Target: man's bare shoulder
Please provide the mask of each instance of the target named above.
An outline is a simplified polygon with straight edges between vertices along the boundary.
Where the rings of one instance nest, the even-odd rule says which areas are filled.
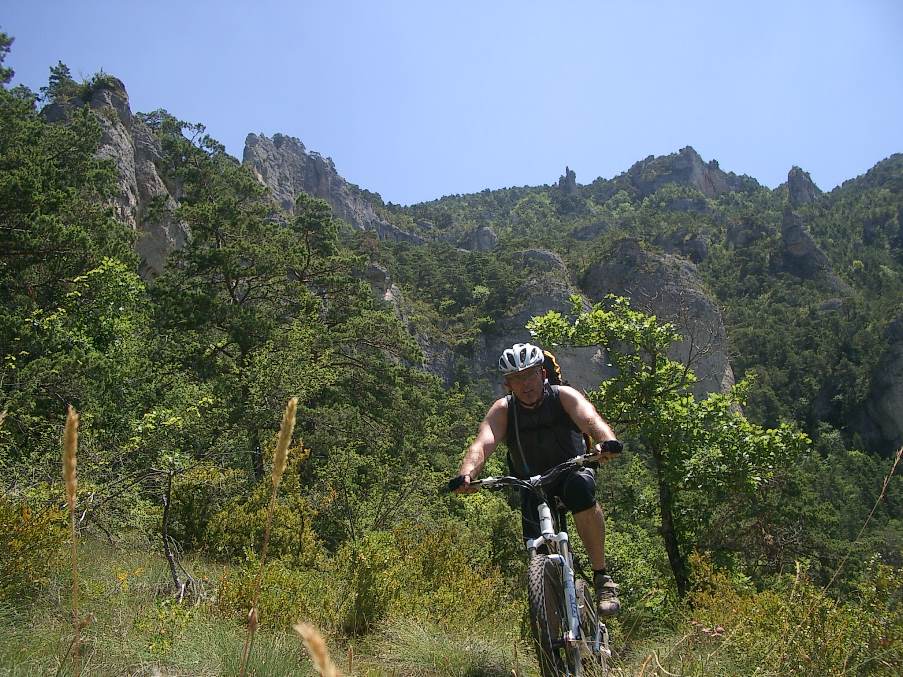
[[[558,387],[559,395],[562,399],[579,400],[586,400],[585,396],[578,390],[570,386],[562,385]]]
[[[508,402],[508,396],[504,396],[499,398],[492,404],[490,408],[489,413],[496,411],[503,411],[507,412],[509,407]]]

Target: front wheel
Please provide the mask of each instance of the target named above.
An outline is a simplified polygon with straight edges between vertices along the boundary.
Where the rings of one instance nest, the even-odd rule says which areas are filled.
[[[577,666],[573,665],[576,652],[572,646],[570,652],[564,641],[564,636],[568,628],[565,595],[561,567],[544,555],[537,555],[530,559],[528,567],[528,593],[531,628],[543,677],[556,677],[574,674]]]

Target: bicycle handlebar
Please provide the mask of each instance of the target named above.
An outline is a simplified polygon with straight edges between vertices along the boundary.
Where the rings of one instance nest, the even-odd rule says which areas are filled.
[[[552,483],[562,474],[567,471],[600,460],[604,452],[600,451],[576,456],[553,467],[543,474],[530,477],[526,479],[512,476],[488,477],[470,482],[468,486],[473,488],[496,489],[513,486],[534,490]],[[444,491],[449,492],[453,490],[447,486]]]

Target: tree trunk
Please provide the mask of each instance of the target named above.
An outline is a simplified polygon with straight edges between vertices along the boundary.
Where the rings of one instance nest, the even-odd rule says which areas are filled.
[[[175,589],[181,596],[184,589],[184,585],[180,580],[177,572],[175,558],[170,545],[169,534],[169,519],[173,478],[174,472],[170,469],[167,473],[167,481],[165,491],[162,500],[163,504],[162,525],[162,536],[164,551],[169,567],[171,576]]]
[[[689,579],[686,562],[680,550],[675,528],[673,511],[674,499],[672,489],[663,476],[661,453],[653,448],[652,454],[658,484],[660,513],[662,523],[661,532],[671,568],[674,576],[679,596],[684,598],[689,588]]]

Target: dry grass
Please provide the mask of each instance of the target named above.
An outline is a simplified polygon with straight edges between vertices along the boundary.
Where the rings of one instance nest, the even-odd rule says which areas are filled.
[[[294,626],[295,630],[301,638],[310,655],[315,668],[322,677],[341,677],[341,673],[337,668],[332,661],[324,639],[321,633],[313,625],[301,622]]]
[[[295,423],[297,403],[297,398],[291,398],[285,408],[274,458],[272,473],[273,488],[269,505],[258,573],[252,605],[248,615],[248,630],[243,649],[239,673],[240,677],[245,677],[247,668],[247,663],[253,644],[254,637],[258,624],[258,617],[257,606],[259,602],[260,590],[267,552],[278,490],[287,462],[287,454]]]
[[[67,503],[70,515],[71,560],[72,574],[72,621],[74,632],[74,636],[70,650],[73,657],[73,664],[74,674],[80,674],[80,635],[81,625],[78,608],[79,578],[78,574],[77,537],[75,515],[75,506],[77,490],[77,449],[79,416],[70,405],[68,409],[63,439],[63,474]]]

